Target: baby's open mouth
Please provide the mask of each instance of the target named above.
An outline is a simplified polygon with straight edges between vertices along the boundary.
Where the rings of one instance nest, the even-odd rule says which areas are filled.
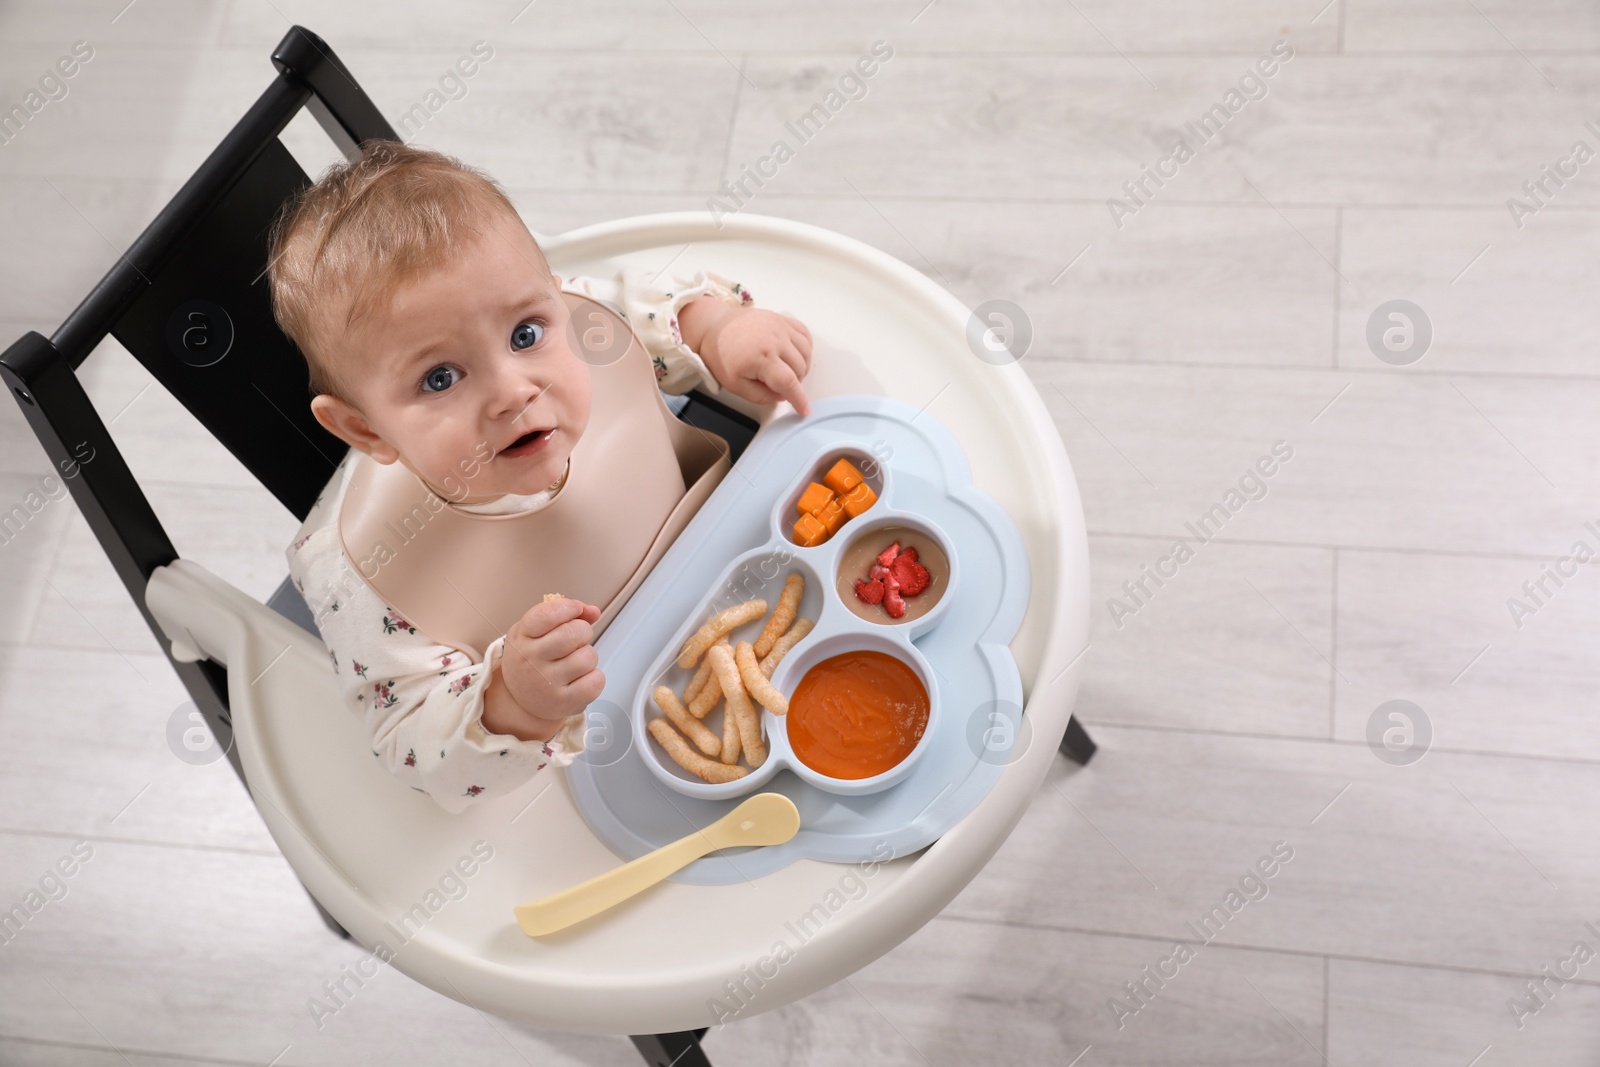
[[[545,428],[532,431],[516,439],[502,450],[502,454],[509,454],[515,456],[525,454],[541,447],[553,432],[553,428]]]

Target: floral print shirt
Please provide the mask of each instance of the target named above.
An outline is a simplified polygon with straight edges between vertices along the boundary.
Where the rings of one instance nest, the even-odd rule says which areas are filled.
[[[386,770],[451,813],[462,813],[477,800],[509,794],[548,765],[567,766],[583,751],[585,716],[575,715],[548,741],[529,741],[488,731],[482,724],[483,692],[503,653],[504,636],[491,643],[478,663],[459,649],[433,641],[388,604],[363,579],[342,548],[336,522],[356,451],[352,449],[322,492],[286,553],[292,582],[308,604],[324,642],[345,705],[365,722],[373,755]],[[682,343],[676,313],[687,302],[707,294],[732,304],[751,304],[750,294],[740,284],[709,272],[657,281],[641,271],[626,270],[614,278],[568,277],[565,287],[617,306],[644,341],[663,392],[678,394],[697,388],[715,396],[721,388],[700,357]],[[472,508],[490,513],[538,509],[551,501],[553,490],[506,498]]]

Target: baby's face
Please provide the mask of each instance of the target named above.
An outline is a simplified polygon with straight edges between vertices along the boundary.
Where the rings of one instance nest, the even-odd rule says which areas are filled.
[[[339,357],[351,361],[355,407],[326,394],[313,399],[312,410],[326,428],[382,463],[401,461],[441,496],[456,503],[481,503],[503,495],[535,493],[558,481],[590,415],[591,370],[573,347],[568,310],[536,244],[520,220],[499,218],[456,260],[397,289],[389,308],[356,324],[344,337]]]

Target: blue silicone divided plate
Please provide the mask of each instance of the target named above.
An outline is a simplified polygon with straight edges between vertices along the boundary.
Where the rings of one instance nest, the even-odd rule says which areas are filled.
[[[715,821],[756,791],[782,791],[800,810],[801,830],[784,845],[723,850],[686,866],[672,879],[693,884],[729,884],[772,872],[800,858],[847,862],[882,860],[923,849],[967,815],[997,780],[1023,731],[1021,679],[1008,648],[1026,609],[1031,579],[1025,547],[1009,515],[971,483],[966,459],[950,432],[930,415],[888,397],[854,395],[818,399],[806,419],[789,412],[765,426],[595,644],[608,686],[587,711],[586,750],[565,770],[577,809],[599,838],[624,859],[634,859]],[[716,611],[751,597],[765,597],[770,614],[791,571],[806,578],[798,615],[816,624],[777,666],[771,681],[787,696],[811,664],[848,649],[874,649],[897,656],[928,686],[931,709],[925,733],[912,754],[884,775],[858,781],[830,780],[793,760],[782,718],[758,706],[769,753],[766,763],[738,781],[712,785],[676,766],[644,728],[659,712],[650,695],[662,683],[680,694],[693,671],[675,665],[682,642]],[[837,584],[839,558],[854,541],[888,525],[909,527],[944,550],[951,572],[937,602],[918,618],[900,622],[862,618],[846,604]],[[795,500],[839,458],[849,458],[867,477],[880,499],[818,547],[802,548],[790,539]],[[730,640],[755,640],[763,619],[734,630]],[[721,705],[704,719],[716,733]]]

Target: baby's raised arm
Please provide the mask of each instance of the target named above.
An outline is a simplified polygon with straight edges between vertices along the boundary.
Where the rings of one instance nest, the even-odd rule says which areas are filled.
[[[738,282],[708,270],[663,276],[629,267],[612,278],[574,276],[565,280],[565,287],[619,306],[650,352],[660,389],[676,395],[696,388],[716,397],[724,390],[759,405],[787,399],[801,416],[809,415],[810,406],[801,383],[811,369],[812,337],[804,323],[791,316],[755,307],[751,292]]]
[[[786,399],[803,418],[811,413],[801,381],[810,369],[812,341],[808,328],[798,319],[769,310],[732,306],[704,297],[685,306],[679,314],[683,343],[696,350],[724,388],[754,403],[767,404]]]

